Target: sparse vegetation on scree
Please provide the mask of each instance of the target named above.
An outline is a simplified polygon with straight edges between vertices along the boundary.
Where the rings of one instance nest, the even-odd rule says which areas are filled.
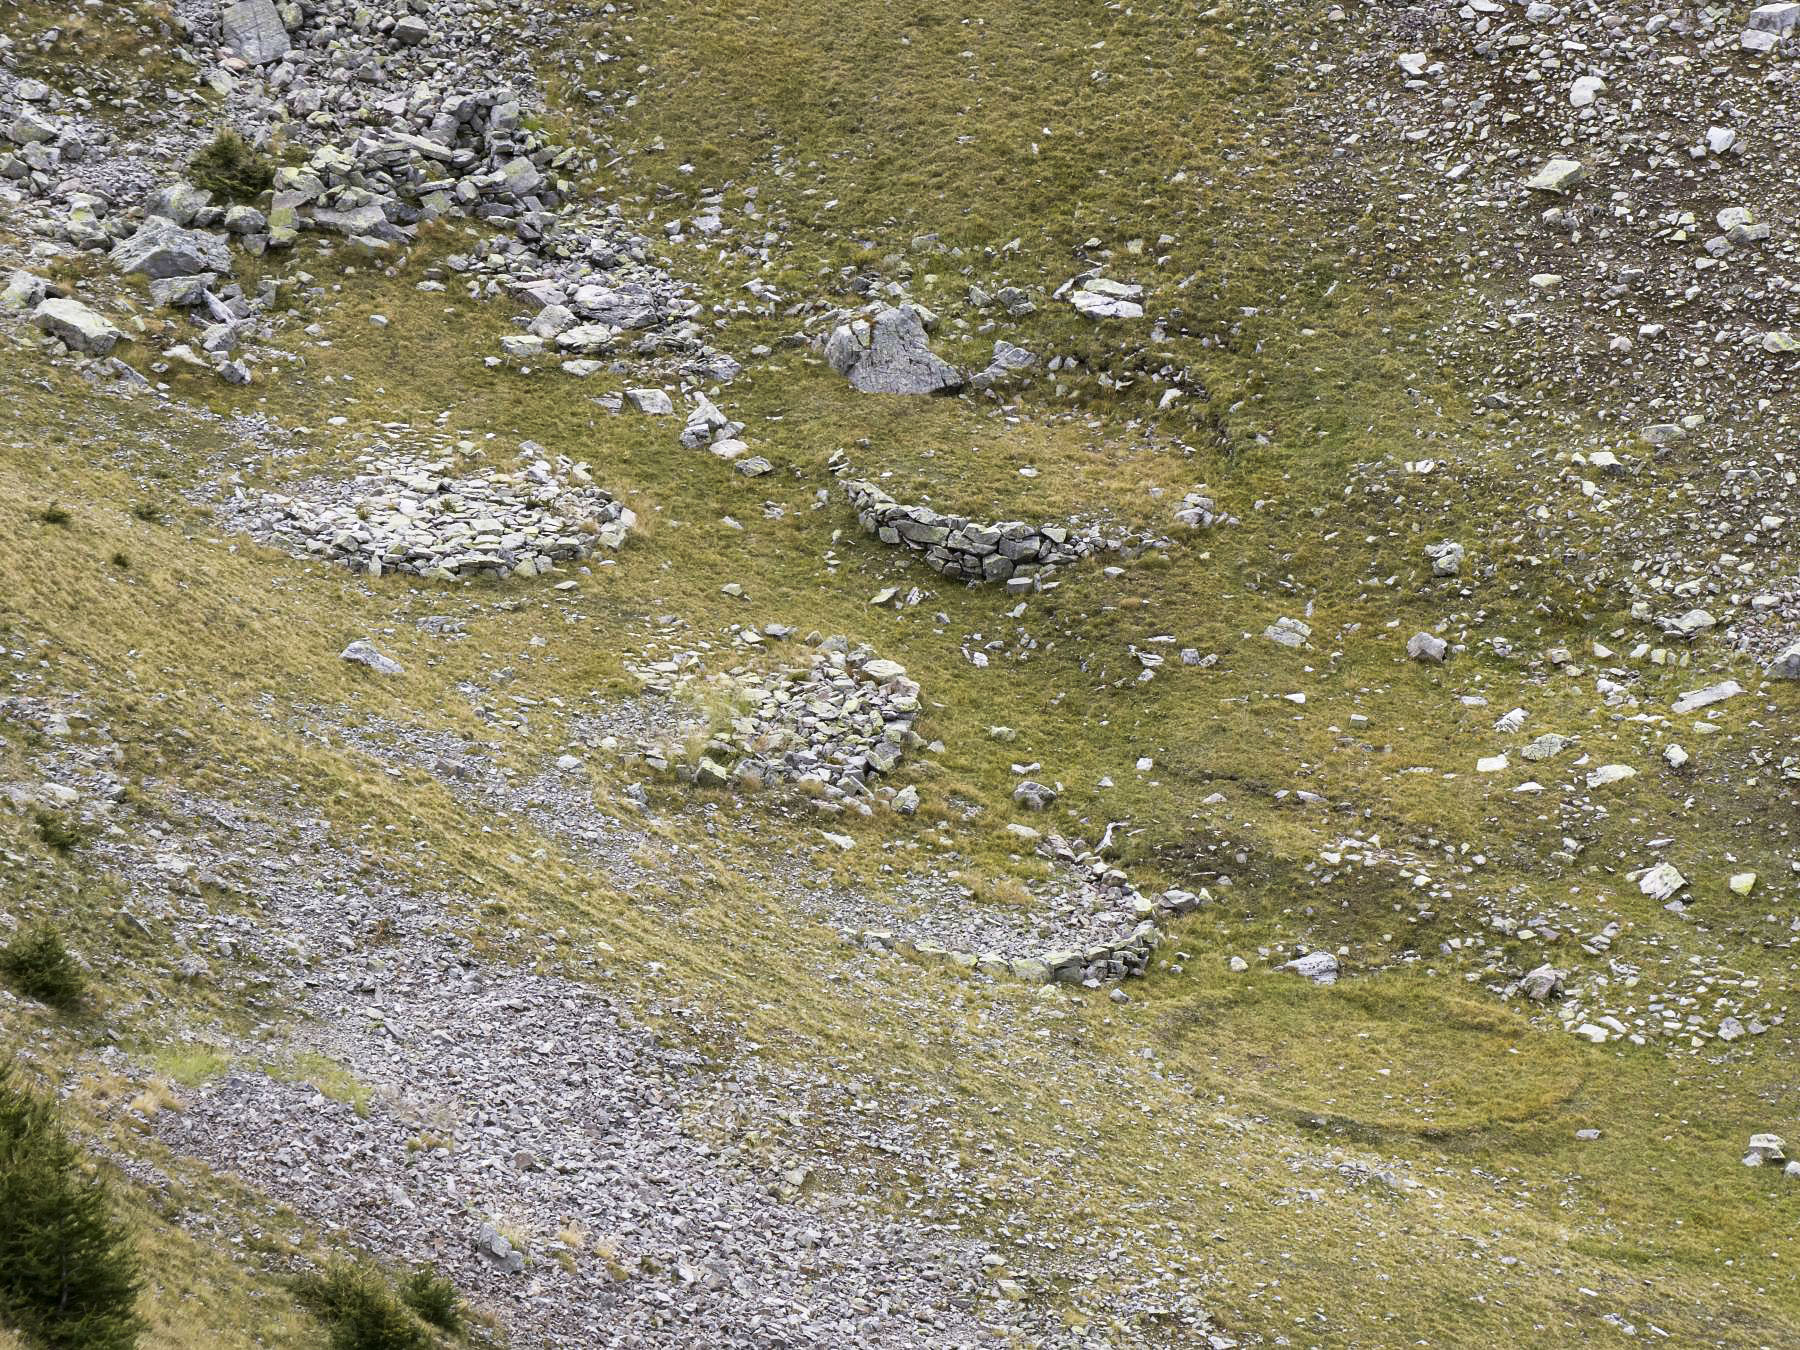
[[[1189,1346],[1788,1345],[1800,1340],[1792,998],[1800,921],[1800,565],[1796,561],[1793,88],[1800,8],[1039,3],[399,3],[79,4],[18,0],[0,16],[0,1029],[0,1346]]]

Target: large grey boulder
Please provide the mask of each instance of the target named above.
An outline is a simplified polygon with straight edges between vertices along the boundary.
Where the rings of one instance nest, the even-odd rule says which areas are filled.
[[[597,285],[585,285],[577,289],[572,299],[571,308],[583,318],[627,330],[651,327],[657,322],[659,315],[654,295],[646,287],[636,283],[627,283],[616,288]]]
[[[179,226],[186,227],[192,225],[197,215],[211,203],[211,193],[180,181],[163,186],[144,203],[145,216],[166,219]]]
[[[109,256],[114,265],[127,274],[140,274],[153,279],[192,275],[204,272],[228,273],[232,270],[229,251],[224,237],[201,231],[184,229],[161,217],[151,217],[131,236],[115,245]]]
[[[1766,674],[1772,678],[1800,680],[1800,640],[1796,640],[1775,656],[1766,669]]]
[[[96,355],[107,355],[124,336],[113,324],[85,305],[71,298],[52,298],[39,303],[33,313],[33,321],[39,329],[58,339],[71,350]]]
[[[1800,3],[1767,3],[1753,9],[1747,18],[1745,30],[1770,33],[1785,36],[1800,26]]]
[[[34,110],[27,108],[20,112],[8,129],[7,134],[12,141],[20,145],[43,144],[55,141],[59,132],[56,124]]]
[[[828,362],[860,392],[892,394],[928,394],[953,392],[964,385],[964,375],[930,351],[923,322],[914,305],[880,309],[871,320],[858,319],[834,328],[824,349]]]
[[[224,8],[222,15],[222,41],[224,46],[234,51],[246,61],[254,65],[264,65],[278,60],[289,52],[292,45],[286,28],[273,0],[237,0]]]
[[[398,675],[403,673],[403,667],[399,662],[381,652],[366,640],[359,639],[350,643],[341,653],[341,659],[347,662],[361,665],[379,674],[386,675]]]
[[[49,295],[53,288],[50,282],[31,273],[21,270],[14,270],[11,274],[4,288],[0,290],[0,310],[15,312],[34,307]]]

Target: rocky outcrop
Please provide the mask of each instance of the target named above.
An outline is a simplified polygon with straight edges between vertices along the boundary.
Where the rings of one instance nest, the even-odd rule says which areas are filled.
[[[929,351],[924,318],[917,307],[909,304],[877,311],[871,319],[856,318],[833,329],[825,345],[825,356],[833,368],[848,378],[853,388],[866,393],[901,394],[933,394],[954,392],[964,386],[964,374]]]

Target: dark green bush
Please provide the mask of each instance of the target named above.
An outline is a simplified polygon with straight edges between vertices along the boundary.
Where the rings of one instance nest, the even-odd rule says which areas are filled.
[[[11,1327],[35,1350],[127,1350],[136,1345],[141,1325],[133,1310],[139,1285],[137,1257],[126,1229],[111,1213],[105,1184],[82,1175],[78,1151],[66,1136],[53,1103],[13,1085],[10,1065],[0,1065],[0,1323]]]
[[[424,1321],[448,1333],[459,1333],[464,1323],[460,1298],[452,1281],[438,1272],[434,1266],[427,1264],[415,1268],[400,1284],[400,1298]]]
[[[42,524],[54,526],[66,526],[71,523],[72,517],[69,511],[57,503],[53,502],[39,512],[38,519]]]
[[[298,1300],[328,1328],[330,1350],[431,1350],[433,1339],[421,1323],[396,1297],[383,1277],[377,1271],[344,1265],[300,1277],[294,1285]]]
[[[59,852],[68,852],[83,842],[84,834],[79,825],[51,811],[39,810],[34,813],[34,824],[39,837],[45,844]]]
[[[275,167],[267,156],[255,150],[235,130],[225,130],[196,154],[188,165],[188,178],[191,183],[229,201],[249,201],[270,188]]]
[[[18,992],[57,1008],[70,1009],[79,1002],[84,991],[85,978],[81,969],[67,951],[57,930],[51,925],[39,925],[17,936],[0,952],[0,976]]]

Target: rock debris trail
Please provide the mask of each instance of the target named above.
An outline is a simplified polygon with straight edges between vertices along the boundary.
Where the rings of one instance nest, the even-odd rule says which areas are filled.
[[[483,965],[418,907],[385,948],[370,956],[346,955],[312,970],[299,1009],[310,1018],[310,1047],[350,1066],[375,1095],[362,1113],[305,1085],[236,1070],[188,1094],[182,1111],[163,1114],[162,1140],[254,1184],[274,1199],[395,1259],[438,1261],[480,1302],[499,1309],[519,1344],[591,1346],[599,1329],[616,1345],[917,1345],[974,1345],[980,1341],[981,1252],[976,1245],[923,1223],[886,1220],[830,1192],[850,1169],[817,1138],[770,1161],[740,1143],[747,1131],[779,1128],[829,1085],[814,1079],[769,1080],[742,1066],[715,1073],[692,1054],[664,1047],[612,1001],[583,984]],[[343,916],[316,909],[298,918],[299,937],[324,941]]]
[[[737,1040],[730,1028],[684,1025],[707,1054],[669,1044],[601,984],[526,971],[475,955],[457,915],[474,907],[445,896],[415,896],[341,847],[328,820],[312,817],[277,828],[246,806],[175,792],[184,819],[108,841],[101,854],[128,888],[132,923],[170,923],[190,981],[214,979],[210,960],[267,973],[269,994],[290,1008],[295,1029],[284,1047],[259,1039],[226,1046],[239,1066],[190,1090],[155,1118],[158,1137],[177,1152],[239,1177],[306,1219],[396,1261],[435,1261],[506,1324],[516,1345],[574,1346],[613,1345],[977,1346],[1004,1329],[1041,1332],[1036,1315],[996,1295],[982,1245],[925,1220],[889,1218],[853,1193],[883,1186],[889,1170],[861,1161],[867,1149],[900,1163],[940,1201],[953,1200],[958,1176],[941,1168],[914,1121],[930,1122],[931,1100],[891,1096],[877,1128],[857,1115],[858,1094],[824,1076],[763,1068],[748,1056],[716,1053]],[[354,1103],[316,1068],[320,1055],[347,1068],[368,1099]],[[210,910],[203,894],[220,890],[257,898],[252,916]],[[229,836],[228,847],[204,843],[202,824]],[[296,1064],[273,1074],[249,1067],[274,1058]]]

